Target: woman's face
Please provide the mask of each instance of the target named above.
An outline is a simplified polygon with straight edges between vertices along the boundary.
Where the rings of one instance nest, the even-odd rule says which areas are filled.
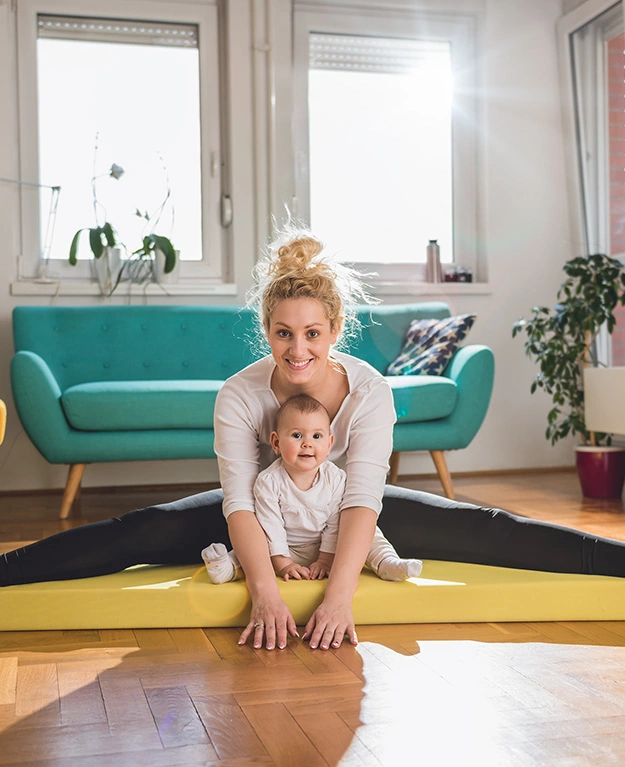
[[[267,334],[273,357],[280,373],[288,384],[295,386],[313,384],[327,372],[327,364],[331,346],[336,342],[338,331],[332,328],[320,301],[308,298],[296,298],[282,300],[275,308],[270,318]]]

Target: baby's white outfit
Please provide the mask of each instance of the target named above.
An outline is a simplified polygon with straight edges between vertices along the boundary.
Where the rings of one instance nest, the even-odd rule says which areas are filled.
[[[346,473],[328,460],[320,466],[313,484],[308,490],[300,490],[292,480],[280,458],[259,474],[254,485],[254,503],[256,515],[267,537],[270,556],[280,555],[289,557],[298,565],[309,566],[318,558],[320,550],[334,555],[336,551],[341,503],[345,491]],[[382,577],[380,566],[384,560],[399,560],[399,555],[377,526],[365,565]],[[214,556],[214,548],[209,546],[201,552],[208,568],[209,562]],[[422,564],[417,560],[410,560],[413,564],[410,570],[410,578],[420,574]],[[233,551],[227,554],[235,568],[241,567]]]

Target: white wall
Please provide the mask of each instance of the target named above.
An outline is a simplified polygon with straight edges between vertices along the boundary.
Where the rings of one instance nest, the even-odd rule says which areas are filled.
[[[522,338],[511,339],[511,324],[537,304],[552,305],[562,278],[562,262],[582,252],[568,210],[555,25],[560,13],[560,2],[487,0],[482,40],[484,53],[484,151],[481,163],[485,185],[483,207],[483,241],[492,295],[461,298],[453,302],[457,311],[475,311],[479,315],[469,339],[489,345],[494,350],[496,365],[495,386],[491,406],[483,427],[467,450],[448,455],[450,470],[463,471],[568,465],[573,462],[570,444],[551,446],[544,437],[549,399],[541,393],[530,396],[529,387],[536,368],[524,355]],[[402,470],[427,470],[428,463],[412,457],[402,462]]]
[[[548,397],[528,394],[535,367],[524,357],[522,339],[511,340],[512,323],[537,303],[551,304],[561,280],[562,262],[582,251],[575,238],[568,210],[555,26],[561,11],[561,0],[457,0],[446,8],[479,10],[480,46],[484,54],[481,157],[479,163],[482,182],[479,203],[482,220],[482,239],[491,293],[449,297],[455,312],[475,311],[479,316],[468,340],[489,345],[496,355],[496,380],[492,403],[484,425],[469,449],[448,455],[451,472],[567,465],[573,462],[570,443],[551,447],[544,438]],[[9,363],[12,352],[10,311],[16,304],[47,304],[51,299],[10,297],[10,283],[15,277],[15,257],[19,251],[17,194],[15,188],[0,184],[0,235],[3,255],[0,261],[0,395],[8,402],[9,416],[7,435],[0,452],[0,490],[62,487],[66,468],[51,466],[38,455],[21,428],[10,396]],[[86,469],[84,486],[213,481],[217,478],[215,461],[180,461],[94,465]],[[18,156],[14,52],[14,18],[7,0],[0,0],[0,176],[16,177]],[[235,271],[239,292],[236,302],[242,302],[253,258],[249,237],[234,237]],[[252,231],[261,224],[253,219],[254,201],[258,210],[266,210],[266,201],[254,200],[253,186],[243,191],[238,210],[247,210],[246,230]],[[408,473],[432,470],[428,455],[403,455],[401,470]],[[249,103],[251,124],[252,93],[245,91],[252,78],[238,74],[234,99],[244,110]],[[248,4],[234,0],[244,50],[250,35]],[[235,303],[234,298],[168,299],[172,303],[218,302]],[[86,305],[103,299],[57,298],[61,305]],[[386,300],[415,300],[415,295],[395,296]],[[277,3],[281,14],[287,3]],[[250,147],[242,147],[243,158]]]

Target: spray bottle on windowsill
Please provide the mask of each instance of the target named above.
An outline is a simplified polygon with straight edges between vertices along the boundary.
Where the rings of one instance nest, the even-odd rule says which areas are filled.
[[[440,259],[440,249],[437,240],[430,240],[427,247],[426,252],[427,257],[426,264],[426,282],[433,283],[437,283],[442,281],[442,271]]]

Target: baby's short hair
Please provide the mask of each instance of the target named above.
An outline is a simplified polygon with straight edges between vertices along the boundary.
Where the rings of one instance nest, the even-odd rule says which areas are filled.
[[[276,431],[280,428],[281,421],[285,414],[292,411],[303,414],[311,414],[317,412],[324,412],[328,419],[328,423],[330,423],[330,416],[327,410],[323,404],[313,397],[307,394],[299,394],[289,397],[280,407],[276,416]]]

